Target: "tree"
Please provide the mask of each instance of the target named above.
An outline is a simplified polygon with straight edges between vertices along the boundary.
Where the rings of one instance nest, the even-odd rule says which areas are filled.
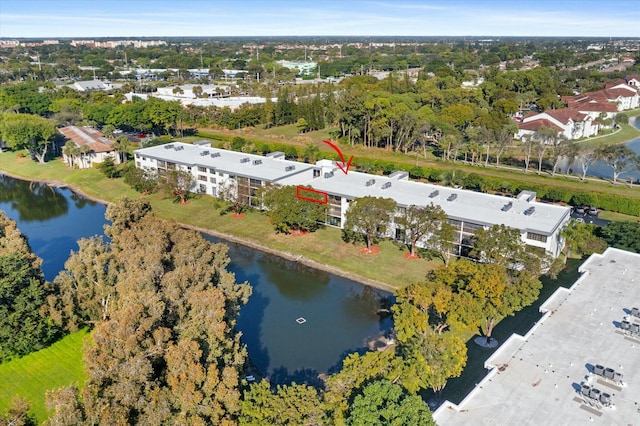
[[[472,250],[469,255],[475,258],[482,262],[496,264],[508,269],[518,269],[524,267],[535,275],[540,274],[542,265],[540,262],[536,264],[531,257],[535,256],[527,252],[527,245],[522,241],[520,230],[502,225],[494,225],[490,228],[486,229],[482,228],[477,230],[472,240]]]
[[[15,223],[0,210],[0,363],[15,357],[22,356],[45,347],[59,336],[58,328],[52,324],[51,318],[42,309],[46,303],[46,299],[51,290],[45,282],[41,268],[42,260],[32,253],[26,239],[17,228]]]
[[[186,204],[189,193],[195,183],[195,180],[191,172],[182,170],[170,170],[160,178],[160,184],[164,189],[166,193],[177,198],[181,204]]]
[[[284,186],[282,187],[272,187],[264,191],[264,204],[271,223],[275,228],[277,232],[282,232],[286,234],[293,230],[295,231],[312,232],[319,228],[326,219],[326,215],[328,211],[328,204],[321,202],[314,202],[305,200],[297,197],[297,189],[293,186]]]
[[[10,148],[15,149],[27,149],[33,159],[38,161],[42,164],[45,162],[47,151],[52,139],[57,133],[54,123],[44,118],[27,114],[10,114],[4,114],[2,121],[0,121],[0,135]]]
[[[245,391],[239,421],[240,425],[283,425],[287,424],[296,425],[314,425],[325,424],[326,418],[326,411],[318,391],[312,387],[304,384],[278,385],[274,393],[270,388],[269,384],[265,379],[260,382],[250,385],[249,389]]]
[[[552,128],[542,126],[536,130],[532,138],[537,141],[536,149],[536,153],[538,161],[538,174],[540,174],[542,170],[542,162],[545,154],[550,145],[553,145],[558,138],[558,129]]]
[[[404,359],[415,368],[415,376],[422,376],[426,384],[437,394],[445,388],[448,379],[460,376],[467,362],[467,349],[464,341],[458,336],[452,333],[438,333],[431,331],[415,337],[404,344],[401,349]]]
[[[402,387],[387,380],[379,380],[370,383],[362,389],[362,393],[357,394],[347,413],[346,421],[347,425],[424,425],[435,426],[429,407],[425,401],[418,395],[408,395]]]
[[[597,252],[601,253],[607,248],[607,242],[596,235],[597,225],[580,222],[572,218],[560,233],[565,240],[565,264],[572,251],[578,258]]]
[[[640,163],[640,157],[632,150],[624,145],[610,145],[601,148],[598,152],[598,156],[612,169],[613,177],[613,184],[616,184],[618,177],[623,173],[625,173],[639,167]]]
[[[581,178],[582,182],[586,179],[586,175],[589,167],[593,164],[598,160],[598,150],[592,146],[589,146],[585,144],[579,144],[578,147],[577,160],[580,164],[582,173]]]
[[[551,175],[554,177],[560,160],[564,157],[573,157],[575,150],[575,142],[567,138],[561,134],[557,136],[559,137],[553,139],[550,148],[550,155],[552,162],[552,171]],[[571,165],[572,159],[569,162]]]
[[[446,220],[447,216],[440,206],[430,204],[426,206],[420,206],[412,205],[404,209],[403,214],[395,219],[397,225],[403,228],[410,243],[410,255],[414,258],[417,244],[420,241],[426,236],[428,240],[438,241],[438,235],[443,228],[449,225]]]
[[[309,125],[307,121],[304,117],[300,117],[297,121],[296,126],[298,130],[299,133],[304,133],[309,130]]]
[[[150,193],[155,191],[158,186],[158,178],[154,169],[141,169],[134,167],[125,167],[124,176],[124,182],[137,191],[143,193]]]
[[[113,136],[116,129],[112,124],[108,124],[104,126],[103,126],[101,130],[104,136],[108,138],[114,137]]]
[[[345,215],[346,219],[345,230],[351,232],[362,235],[366,243],[367,251],[371,253],[371,247],[376,237],[383,232],[396,208],[396,202],[389,198],[385,198],[366,196],[365,197],[357,198],[351,202]]]
[[[73,389],[63,389],[48,398],[55,403],[53,417],[81,417],[81,423],[124,424],[136,423],[155,424],[232,424],[240,410],[239,375],[244,366],[246,354],[234,329],[240,305],[245,303],[250,293],[250,286],[236,284],[234,276],[224,269],[229,261],[225,245],[206,242],[197,232],[180,228],[177,224],[158,219],[140,209],[140,201],[136,201],[131,212],[123,205],[114,206],[110,213],[114,220],[110,232],[111,240],[97,251],[110,256],[94,262],[87,253],[87,274],[70,274],[63,282],[68,294],[86,286],[78,280],[85,280],[87,288],[94,285],[95,270],[113,275],[108,315],[95,321],[89,344],[84,349],[87,379],[79,398]],[[101,308],[102,295],[87,303]]]
[[[78,147],[75,142],[71,141],[67,141],[64,147],[63,148],[63,153],[66,157],[68,161],[67,165],[72,168],[74,167],[75,157],[80,154],[80,151]]]
[[[243,200],[248,199],[248,194],[246,192],[246,187],[242,185],[239,185],[237,179],[231,178],[218,185],[218,197],[230,204],[230,208],[236,216],[241,214],[246,204]]]
[[[113,178],[118,177],[119,173],[116,167],[113,157],[109,155],[104,158],[103,162],[98,164],[99,169],[105,176],[109,178]]]
[[[29,401],[21,397],[14,397],[11,402],[11,405],[6,413],[0,413],[0,425],[13,426],[35,426],[38,424],[34,415],[30,411],[30,406]]]
[[[610,246],[637,253],[640,253],[640,224],[632,222],[623,222],[615,221],[609,223],[600,230],[600,234]]]
[[[118,152],[118,154],[122,163],[126,163],[129,150],[131,146],[131,143],[129,139],[126,135],[121,135],[113,143],[114,147]]]
[[[305,162],[311,163],[315,161],[316,161],[317,158],[320,152],[320,150],[317,145],[312,142],[306,144],[302,154],[302,158],[303,158]]]

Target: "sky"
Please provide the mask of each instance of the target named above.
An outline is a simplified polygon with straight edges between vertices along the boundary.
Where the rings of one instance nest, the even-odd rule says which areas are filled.
[[[0,38],[130,37],[289,36],[519,36],[640,37],[640,6],[637,0],[510,0],[370,0],[153,0],[0,0]]]

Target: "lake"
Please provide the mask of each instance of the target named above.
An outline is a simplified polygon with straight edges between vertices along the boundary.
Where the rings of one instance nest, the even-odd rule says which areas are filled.
[[[598,177],[612,179],[613,175],[611,168],[602,161],[600,160],[589,166],[587,173],[588,176]],[[640,137],[638,137],[624,144],[640,156]],[[632,177],[636,182],[640,180],[640,170],[633,170],[626,173],[622,173],[619,178],[626,180]],[[629,119],[629,124],[640,130],[640,116],[638,117],[633,117]],[[581,174],[582,168],[578,161],[571,166],[574,173]],[[560,169],[564,171],[567,167],[567,161],[561,161],[559,165]]]
[[[229,270],[235,273],[238,282],[248,281],[253,287],[253,294],[246,305],[241,308],[237,326],[254,367],[273,382],[284,383],[316,380],[318,373],[328,373],[340,367],[342,360],[348,353],[365,350],[368,342],[388,332],[392,326],[390,318],[380,318],[377,313],[383,300],[388,299],[390,294],[352,281],[234,243],[228,243],[231,262]],[[32,250],[43,259],[43,271],[47,280],[51,281],[64,266],[71,250],[77,250],[77,239],[103,234],[106,207],[79,195],[66,188],[56,188],[40,183],[27,182],[0,175],[0,209],[17,222],[19,229],[28,237]],[[218,239],[204,235],[209,241],[224,242]]]

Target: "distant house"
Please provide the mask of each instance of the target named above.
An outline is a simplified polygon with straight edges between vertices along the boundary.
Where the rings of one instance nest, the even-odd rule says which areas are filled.
[[[59,129],[60,133],[68,140],[73,141],[78,149],[76,153],[70,155],[63,149],[63,158],[66,164],[79,169],[91,168],[94,163],[102,163],[107,156],[113,158],[115,164],[120,163],[120,156],[110,140],[103,136],[102,132],[90,127],[67,126]]]
[[[70,87],[76,90],[81,92],[90,91],[98,91],[96,90],[104,91],[108,91],[113,89],[113,85],[110,81],[92,80],[87,81],[78,81],[70,85]]]
[[[568,139],[577,139],[596,135],[600,129],[600,125],[588,114],[575,110],[567,108],[561,108],[563,109],[549,110],[539,113],[531,113],[525,116],[522,121],[518,126],[518,131],[517,138],[522,139],[528,135],[532,136],[539,128],[544,127],[556,129],[559,134],[563,135]]]
[[[627,83],[629,85],[637,88],[640,89],[640,75],[629,75],[625,77],[625,80]]]
[[[548,127],[555,128],[568,139],[578,139],[595,135],[602,127],[602,123],[598,121],[603,113],[609,119],[614,118],[618,112],[640,107],[640,96],[636,87],[630,81],[639,82],[628,78],[606,83],[603,89],[596,91],[570,96],[563,96],[562,100],[567,104],[566,108],[545,111],[540,113],[532,113],[524,117],[518,126],[519,130],[516,137],[520,139],[533,134],[541,127]]]

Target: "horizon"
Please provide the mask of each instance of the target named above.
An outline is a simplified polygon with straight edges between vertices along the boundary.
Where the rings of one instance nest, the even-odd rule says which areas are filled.
[[[612,7],[604,2],[593,0],[576,1],[524,0],[517,3],[505,0],[489,0],[481,2],[469,0],[401,0],[397,2],[370,0],[341,1],[319,0],[309,5],[290,0],[268,0],[221,1],[185,0],[177,4],[167,0],[150,1],[98,0],[89,4],[79,0],[56,1],[26,0],[19,2],[0,0],[0,39],[89,38],[142,38],[313,37],[337,38],[342,37],[402,37],[571,38],[640,38],[640,9],[635,1],[620,0]]]

